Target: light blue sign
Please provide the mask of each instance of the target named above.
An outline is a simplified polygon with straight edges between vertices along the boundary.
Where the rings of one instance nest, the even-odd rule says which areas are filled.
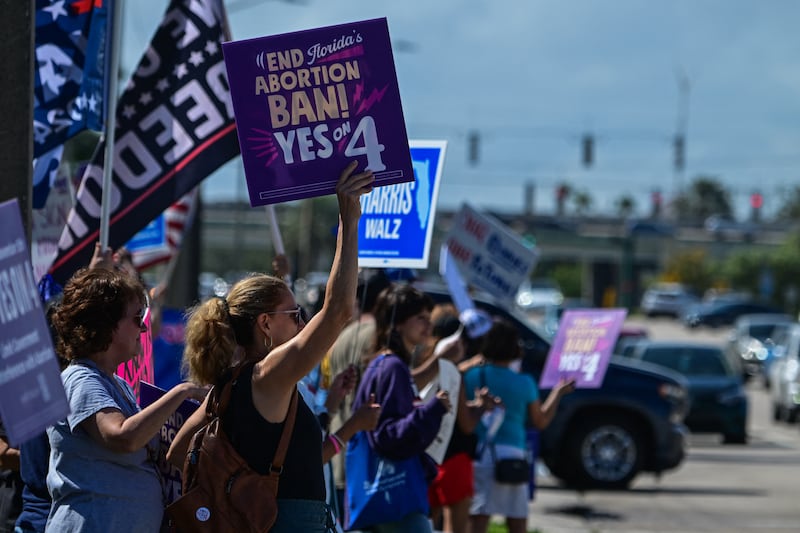
[[[362,215],[359,225],[359,266],[373,268],[428,268],[429,252],[447,141],[409,141],[415,181],[376,188],[370,193],[361,197]]]
[[[131,252],[147,250],[154,248],[162,247],[167,245],[166,221],[163,212],[129,240],[126,246]]]

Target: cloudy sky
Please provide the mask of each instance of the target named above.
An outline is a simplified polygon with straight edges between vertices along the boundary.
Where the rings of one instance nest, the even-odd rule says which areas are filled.
[[[555,187],[563,182],[594,197],[594,213],[613,213],[619,196],[632,195],[642,216],[647,213],[651,192],[659,189],[667,198],[698,175],[715,176],[730,191],[738,215],[745,217],[750,193],[763,192],[766,212],[779,208],[782,193],[800,183],[800,2],[790,0],[342,0],[226,0],[233,37],[237,40],[380,17],[388,18],[409,138],[449,141],[439,205],[454,209],[466,201],[475,207],[512,212],[522,210],[525,183],[534,183],[536,212],[553,213]],[[123,67],[132,70],[166,9],[167,0],[127,0],[125,8]],[[243,194],[238,160],[224,167],[204,184],[205,199],[229,199]],[[673,170],[672,140],[680,121],[681,109],[686,109],[686,168],[682,176]],[[585,169],[581,161],[581,138],[586,133],[595,136],[595,164]],[[467,136],[473,130],[480,134],[478,165],[467,162]]]

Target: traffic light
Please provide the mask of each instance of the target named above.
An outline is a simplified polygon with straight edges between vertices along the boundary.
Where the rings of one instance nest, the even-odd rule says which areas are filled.
[[[477,131],[474,130],[469,132],[467,140],[468,144],[468,161],[472,166],[477,165],[479,158],[479,143],[480,137]]]
[[[751,218],[752,221],[756,222],[760,220],[760,212],[763,205],[763,197],[761,193],[755,190],[750,196]]]
[[[592,134],[585,134],[582,138],[582,160],[584,167],[588,168],[592,166],[593,162],[593,150],[594,140]]]
[[[677,134],[674,138],[673,142],[674,154],[674,167],[676,171],[682,171],[685,166],[685,139],[683,135]]]
[[[556,189],[556,193],[557,215],[563,215],[565,210],[565,202],[571,191],[569,185],[561,183],[563,184],[558,185]]]
[[[658,218],[661,214],[663,198],[662,197],[661,190],[657,189],[651,192],[651,214],[652,218]]]

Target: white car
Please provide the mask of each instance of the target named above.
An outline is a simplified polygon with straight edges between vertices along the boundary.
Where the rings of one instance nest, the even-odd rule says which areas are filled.
[[[522,309],[527,311],[536,310],[543,310],[548,307],[561,305],[564,299],[563,294],[555,282],[549,279],[535,279],[522,283],[516,295],[516,304]]]
[[[800,410],[800,324],[792,324],[781,332],[781,337],[775,339],[775,345],[774,359],[769,369],[770,377],[770,390],[774,421],[783,420],[789,422],[797,421]]]

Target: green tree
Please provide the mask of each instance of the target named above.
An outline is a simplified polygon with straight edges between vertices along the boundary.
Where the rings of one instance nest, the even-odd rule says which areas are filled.
[[[593,199],[587,191],[583,190],[584,191],[578,191],[573,194],[572,200],[576,215],[583,216],[589,213],[592,207]]]
[[[708,216],[716,214],[728,217],[732,217],[732,209],[729,191],[723,187],[718,178],[710,176],[697,176],[687,190],[675,199],[673,206],[676,216],[682,220],[703,220]]]
[[[635,200],[632,196],[628,194],[624,194],[616,199],[615,204],[616,209],[619,216],[623,218],[626,218],[630,216],[635,212],[636,208],[636,204]]]
[[[795,221],[800,219],[800,185],[797,185],[787,191],[783,191],[782,197],[782,204],[776,215],[776,219],[783,221]]]
[[[663,276],[664,280],[680,282],[698,294],[702,294],[709,288],[720,285],[724,281],[715,275],[716,266],[703,249],[693,249],[673,255],[667,263]]]

